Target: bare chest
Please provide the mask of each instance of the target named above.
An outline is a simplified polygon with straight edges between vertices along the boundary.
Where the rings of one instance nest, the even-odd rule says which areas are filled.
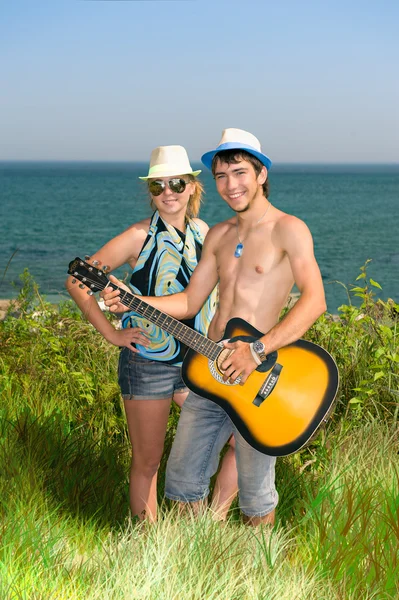
[[[284,252],[274,244],[268,232],[259,232],[250,234],[247,238],[238,238],[235,229],[232,229],[226,237],[217,254],[217,265],[221,284],[227,280],[231,283],[244,281],[248,283],[262,282],[275,270],[284,258]]]

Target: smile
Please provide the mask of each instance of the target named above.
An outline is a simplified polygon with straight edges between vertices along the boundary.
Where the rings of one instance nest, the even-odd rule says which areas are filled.
[[[246,193],[244,192],[240,192],[235,194],[230,194],[228,197],[233,200],[238,198],[244,195]]]

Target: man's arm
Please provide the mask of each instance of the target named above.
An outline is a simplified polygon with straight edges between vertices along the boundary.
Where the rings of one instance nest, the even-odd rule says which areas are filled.
[[[264,343],[266,353],[268,354],[299,339],[326,309],[325,294],[319,267],[314,256],[313,241],[310,231],[304,222],[292,216],[288,215],[282,219],[280,235],[282,246],[288,256],[295,282],[300,292],[300,298],[281,321],[260,339]]]
[[[293,216],[286,215],[278,225],[279,229],[277,233],[281,246],[288,256],[295,282],[300,292],[300,298],[284,318],[259,340],[265,345],[265,353],[268,354],[297,340],[303,335],[326,309],[325,295],[320,271],[314,256],[312,235],[305,223]],[[234,380],[242,373],[241,383],[245,383],[246,379],[257,366],[249,348],[249,344],[243,342],[225,343],[225,347],[235,350],[222,365],[225,370],[224,378]]]
[[[195,268],[193,274],[187,287],[184,291],[174,294],[158,297],[153,296],[149,297],[145,296],[140,296],[140,298],[152,306],[179,320],[183,320],[195,316],[200,310],[217,283],[218,277],[215,249],[218,237],[218,233],[211,229],[207,235],[203,246],[201,259]],[[127,309],[119,302],[119,290],[109,292],[105,289],[101,294],[105,303],[109,307],[112,312],[120,312]],[[110,276],[111,281],[119,283],[117,279]]]

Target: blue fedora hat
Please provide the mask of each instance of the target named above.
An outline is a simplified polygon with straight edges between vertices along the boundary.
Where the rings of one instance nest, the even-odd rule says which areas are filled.
[[[222,151],[235,149],[240,150],[244,150],[258,158],[267,169],[271,168],[272,162],[266,155],[261,152],[261,146],[259,140],[252,134],[243,130],[234,128],[230,128],[223,130],[222,138],[217,148],[204,154],[201,158],[202,163],[208,168],[211,169],[213,159],[216,154]]]

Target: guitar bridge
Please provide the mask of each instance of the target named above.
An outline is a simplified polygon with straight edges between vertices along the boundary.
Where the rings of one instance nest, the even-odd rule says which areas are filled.
[[[278,363],[276,363],[263,384],[253,402],[254,405],[259,407],[270,394],[273,390],[277,383],[283,367]]]

